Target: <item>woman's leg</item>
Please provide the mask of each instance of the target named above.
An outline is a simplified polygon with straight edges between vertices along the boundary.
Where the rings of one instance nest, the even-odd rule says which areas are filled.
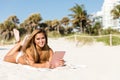
[[[4,61],[16,63],[16,57],[21,47],[21,43],[18,41],[20,41],[19,32],[17,29],[13,29],[14,34],[15,38],[18,43],[5,55],[4,60]]]
[[[16,56],[17,56],[21,46],[20,43],[18,43],[5,55],[4,60],[4,61],[16,63]]]
[[[12,30],[14,31],[14,34],[15,38],[18,43],[8,52],[4,58],[4,61],[15,63],[16,63],[16,57],[17,57],[20,50],[22,46],[25,42],[28,37],[28,35],[24,37],[26,38],[23,39],[23,41],[20,41],[19,32],[17,29]]]

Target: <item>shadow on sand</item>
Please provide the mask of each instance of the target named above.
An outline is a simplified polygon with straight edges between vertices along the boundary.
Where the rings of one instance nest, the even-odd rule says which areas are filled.
[[[0,50],[8,50],[8,48],[0,48]]]

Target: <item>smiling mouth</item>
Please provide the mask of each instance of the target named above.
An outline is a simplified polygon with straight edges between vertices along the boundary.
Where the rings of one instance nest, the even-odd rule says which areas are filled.
[[[42,42],[40,45],[44,45]]]

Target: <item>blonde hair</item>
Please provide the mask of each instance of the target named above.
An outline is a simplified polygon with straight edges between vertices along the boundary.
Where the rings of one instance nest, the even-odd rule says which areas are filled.
[[[48,39],[47,39],[47,35],[46,32],[43,29],[40,29],[39,30],[37,29],[37,30],[35,30],[32,33],[26,41],[25,44],[23,45],[22,50],[25,54],[30,54],[33,58],[36,63],[39,63],[40,62],[48,61],[50,56],[50,54],[49,54],[49,49],[50,49],[48,45]],[[36,34],[38,34],[38,33],[43,33],[45,37],[46,43],[44,47],[39,49],[41,51],[38,53],[38,51],[36,47],[36,45],[34,41],[35,41],[35,36],[36,36]],[[40,54],[39,54],[40,53]]]

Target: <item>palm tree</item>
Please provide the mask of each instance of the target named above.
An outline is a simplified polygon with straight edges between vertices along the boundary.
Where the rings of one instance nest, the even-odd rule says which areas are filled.
[[[73,14],[68,15],[71,16],[72,16],[73,20],[72,21],[73,25],[77,26],[81,28],[81,30],[80,28],[81,32],[84,32],[84,26],[83,25],[86,21],[87,12],[84,10],[84,5],[80,5],[76,4],[75,6],[70,9],[73,13]]]
[[[51,20],[48,20],[44,22],[47,24],[47,30],[52,31],[53,31],[52,25],[52,21]]]
[[[66,33],[68,32],[68,29],[69,29],[68,27],[70,20],[68,17],[63,17],[62,20],[60,21],[62,26],[62,25],[66,27],[63,27],[61,26],[61,30],[63,31],[65,29]],[[66,28],[66,29],[65,28]]]
[[[3,39],[8,40],[13,37],[13,28],[17,28],[17,25],[12,22],[8,20],[7,20],[5,21],[4,22],[4,28],[6,29],[3,33]]]
[[[61,24],[66,25],[64,26],[68,27],[70,20],[68,17],[63,17],[61,21]]]
[[[52,22],[52,28],[58,32],[59,33],[60,22],[56,19],[55,18]]]
[[[14,29],[12,28],[17,28],[18,27],[17,24],[19,24],[19,18],[18,20],[17,16],[13,15],[9,17],[4,21],[4,27],[10,31]]]
[[[94,34],[99,35],[101,35],[101,32],[102,26],[100,22],[96,22],[94,26],[93,27]]]
[[[28,33],[31,33],[39,24],[39,23],[42,19],[41,15],[39,13],[35,13],[31,15],[22,23],[22,26],[23,24]]]
[[[45,29],[43,30],[47,30],[48,25],[45,23],[43,22],[39,24],[38,28]]]
[[[33,14],[28,17],[28,24],[30,24],[33,28],[37,27],[39,23],[42,19],[41,15],[38,13],[34,14]]]
[[[3,30],[5,30],[4,24],[2,23],[0,23],[0,31]]]
[[[112,14],[114,19],[116,19],[120,18],[120,5],[116,5],[111,11]]]
[[[0,25],[0,26],[2,29],[0,31],[3,38],[1,38],[7,40],[13,37],[13,28],[18,28],[18,25],[17,25],[19,22],[19,18],[18,20],[17,16],[14,15],[9,17],[4,21],[5,22]]]
[[[19,24],[19,20],[16,15],[11,15],[13,16],[10,16],[7,20],[15,24]]]
[[[2,38],[2,34],[5,30],[4,24],[2,23],[0,23],[0,32],[1,36],[0,34],[0,40]]]

